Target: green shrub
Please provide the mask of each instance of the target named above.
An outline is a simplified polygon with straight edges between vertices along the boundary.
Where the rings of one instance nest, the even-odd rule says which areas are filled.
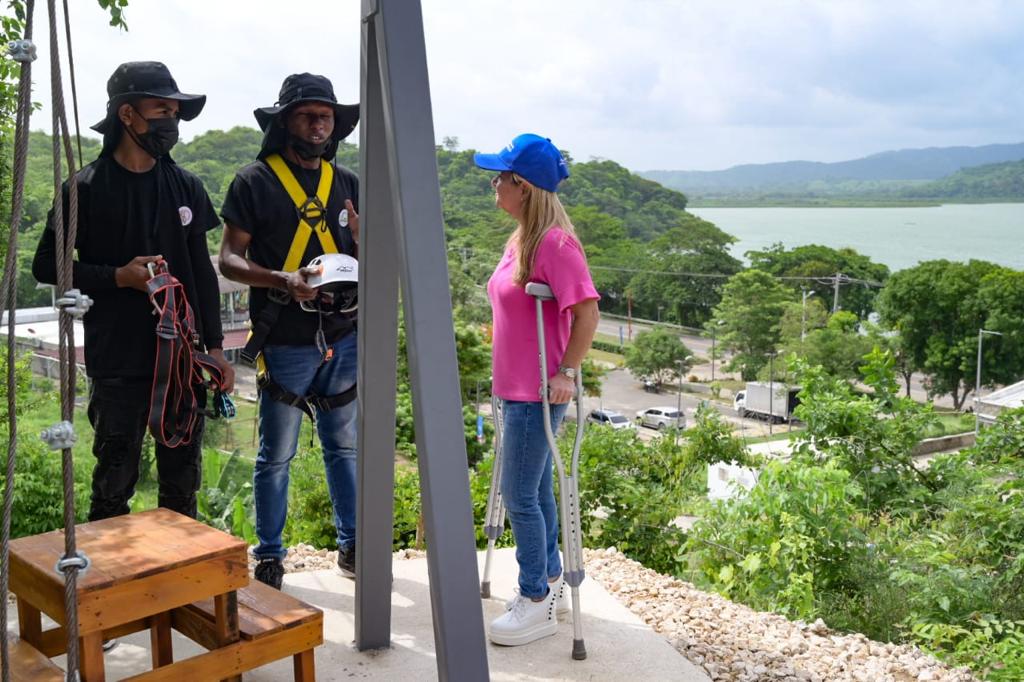
[[[857,509],[863,502],[863,491],[847,472],[832,463],[817,467],[807,467],[791,463],[771,462],[766,466],[754,488],[744,497],[714,504],[692,529],[686,549],[694,571],[702,584],[730,598],[758,609],[775,611],[791,617],[812,618],[819,614],[817,598],[826,592],[847,590],[854,584],[850,569],[854,563],[862,561],[867,551],[862,518]]]
[[[253,467],[236,453],[226,454],[214,449],[208,448],[203,451],[202,470],[202,485],[197,495],[197,518],[204,523],[242,538],[252,545],[256,542],[254,519],[254,502],[252,486]]]
[[[23,434],[19,435],[13,491],[13,503],[10,534],[14,538],[42,533],[64,527],[63,514],[64,505],[61,451],[49,451],[36,434]],[[86,521],[89,509],[92,461],[78,456],[74,465],[75,488],[74,499],[76,524]],[[0,468],[0,490],[4,489],[6,483],[2,468]],[[6,434],[4,452],[6,456]]]

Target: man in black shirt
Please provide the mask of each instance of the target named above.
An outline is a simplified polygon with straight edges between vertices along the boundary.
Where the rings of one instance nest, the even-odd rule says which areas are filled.
[[[147,264],[165,260],[171,274],[181,281],[195,313],[197,330],[208,353],[214,357],[224,373],[224,392],[232,390],[234,371],[223,355],[217,277],[206,246],[206,232],[220,223],[199,178],[178,167],[167,154],[178,139],[178,120],[193,120],[204,107],[206,96],[181,94],[167,67],[157,62],[131,62],[120,65],[108,81],[107,116],[92,128],[104,136],[101,155],[75,175],[78,191],[77,259],[73,266],[73,285],[92,297],[94,304],[84,318],[86,371],[91,380],[88,415],[94,430],[93,452],[97,460],[93,473],[90,521],[127,513],[138,478],[142,444],[145,435],[156,356],[156,319],[146,291]],[[172,449],[157,443],[158,505],[194,517],[200,477],[202,419],[190,444]],[[41,282],[56,284],[55,235],[52,210],[33,261],[33,275]],[[67,182],[62,193],[65,222],[70,211]]]
[[[312,272],[302,266],[325,252],[356,256],[358,235],[358,180],[350,170],[332,163],[339,142],[356,127],[359,105],[339,105],[329,79],[306,73],[286,77],[276,106],[257,109],[254,113],[265,135],[257,161],[239,170],[228,190],[222,210],[225,227],[219,265],[225,277],[250,285],[250,309],[254,331],[245,353],[257,358],[260,390],[259,413],[260,446],[254,471],[257,547],[254,551],[257,580],[280,589],[286,552],[281,536],[286,522],[290,461],[294,458],[303,414],[315,414],[337,534],[339,568],[344,575],[355,577],[356,415],[355,389],[357,362],[354,320],[345,315],[303,311],[298,302],[313,301],[318,295],[305,281]]]

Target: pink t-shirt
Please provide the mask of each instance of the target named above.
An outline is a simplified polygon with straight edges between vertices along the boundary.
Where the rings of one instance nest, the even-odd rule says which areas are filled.
[[[492,308],[493,322],[492,363],[492,392],[501,399],[536,402],[541,400],[535,300],[513,282],[516,266],[516,250],[508,246],[488,283],[487,289]],[[563,357],[571,331],[571,306],[583,301],[600,298],[593,284],[583,251],[576,239],[557,227],[552,227],[545,235],[536,252],[530,281],[547,284],[552,290],[556,300],[543,302],[548,377],[555,374]]]

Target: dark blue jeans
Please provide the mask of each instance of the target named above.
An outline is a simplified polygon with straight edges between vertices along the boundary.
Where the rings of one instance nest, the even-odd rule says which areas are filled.
[[[516,556],[519,567],[519,587],[522,595],[530,598],[543,597],[547,592],[547,578],[560,576],[562,570],[559,553],[559,515],[553,491],[553,459],[546,437],[543,423],[544,411],[542,403],[503,400],[502,405],[503,417],[501,491],[516,543]],[[549,417],[553,431],[557,431],[567,408],[567,404],[551,405]]]
[[[259,543],[253,554],[259,559],[275,557],[284,559],[286,553],[281,536],[286,522],[290,463],[295,454],[304,412],[298,408],[269,399],[263,394],[259,403],[259,450],[254,470],[254,493],[256,513],[256,532]],[[352,546],[355,542],[356,504],[356,448],[357,400],[317,415],[317,431],[323,453],[328,489],[332,501],[339,548]],[[325,397],[344,392],[357,382],[357,334],[350,333],[333,344],[334,357],[325,364],[321,364],[321,355],[314,345],[292,346],[267,346],[262,350],[269,375],[283,388],[298,395],[313,393]]]

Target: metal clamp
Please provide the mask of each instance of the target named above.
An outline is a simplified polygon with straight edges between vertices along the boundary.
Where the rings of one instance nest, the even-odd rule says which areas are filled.
[[[30,62],[36,60],[37,56],[36,48],[34,44],[31,40],[23,39],[8,42],[8,51],[12,59],[19,62]]]
[[[72,423],[66,420],[58,423],[44,430],[40,433],[40,437],[51,450],[59,450],[71,448],[77,440],[77,436]]]
[[[60,559],[55,565],[55,571],[60,574],[64,574],[71,569],[76,569],[79,576],[83,575],[91,566],[91,560],[82,552],[78,551],[75,556],[69,557],[66,556]]]
[[[56,306],[79,320],[86,314],[93,304],[93,300],[88,295],[84,294],[78,289],[72,289],[64,293],[62,297],[56,300]]]

